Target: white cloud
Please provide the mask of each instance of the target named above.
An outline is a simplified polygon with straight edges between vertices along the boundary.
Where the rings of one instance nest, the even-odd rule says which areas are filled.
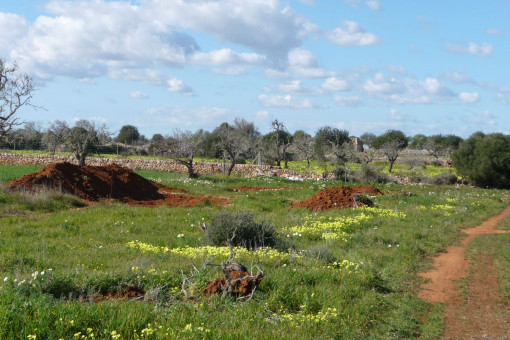
[[[510,104],[510,88],[506,87],[502,86],[504,87],[499,88],[499,90],[496,96],[503,104]]]
[[[502,37],[506,35],[501,31],[501,30],[493,28],[490,28],[486,30],[485,33],[489,35],[493,35]]]
[[[474,93],[465,92],[461,92],[459,95],[459,99],[464,103],[475,103],[479,101],[480,100],[480,96],[479,93],[473,92]]]
[[[442,74],[441,78],[448,81],[459,84],[468,83],[473,83],[474,81],[472,78],[467,75],[463,73],[457,72],[447,72],[443,74]]]
[[[388,65],[387,68],[390,72],[395,74],[398,75],[405,75],[407,74],[407,70],[406,68],[402,66]]]
[[[190,61],[195,64],[204,65],[235,65],[258,66],[262,66],[267,63],[267,59],[263,56],[259,54],[253,53],[239,53],[235,52],[228,48],[223,48],[223,49],[211,51],[206,53],[196,53],[190,57]]]
[[[140,91],[133,91],[129,93],[130,97],[131,97],[135,99],[146,99],[150,97],[145,93]]]
[[[173,77],[167,80],[168,90],[168,91],[172,92],[181,93],[185,95],[192,95],[193,91],[190,86],[187,85],[181,80]]]
[[[206,107],[188,108],[176,107],[172,108],[162,107],[158,107],[154,108],[150,108],[143,113],[150,116],[150,119],[144,119],[136,124],[142,127],[154,127],[158,129],[158,131],[170,131],[177,126],[188,129],[194,129],[201,128],[204,126],[213,126],[219,122],[217,121],[226,121],[234,118],[238,113],[224,108],[214,107]]]
[[[336,72],[331,71],[323,69],[324,68],[298,68],[293,71],[298,75],[298,76],[306,78],[318,79],[332,77],[336,76]]]
[[[418,81],[412,78],[407,78],[399,79],[394,77],[388,78],[382,73],[376,73],[372,79],[368,79],[362,86],[363,90],[369,94],[374,95],[384,100],[400,104],[411,103],[420,104],[436,102],[440,102],[446,99],[449,99],[457,95],[454,91],[444,86],[435,78],[427,78],[422,81]]]
[[[257,66],[268,65],[270,61],[280,65],[287,57],[289,51],[300,46],[303,39],[312,33],[318,31],[318,27],[305,19],[279,0],[260,0],[256,1],[228,0],[221,1],[213,0],[190,1],[172,0],[109,1],[105,0],[50,0],[45,6],[44,13],[29,23],[22,17],[12,14],[0,13],[0,54],[18,61],[23,70],[45,79],[57,76],[67,76],[79,78],[93,78],[117,73],[121,70],[135,70],[162,67],[178,67],[191,63],[236,66]],[[222,43],[227,42],[238,44],[251,49],[256,53],[238,53],[228,49],[198,53],[199,46],[191,35],[194,30],[215,37]]]
[[[315,56],[309,51],[302,48],[292,49],[288,54],[288,58],[289,66],[293,68],[311,68],[317,66],[317,62]]]
[[[299,0],[299,2],[305,5],[309,6],[313,6],[315,5],[314,0]]]
[[[4,56],[4,57],[10,54],[13,48],[15,48],[18,43],[26,34],[28,30],[28,26],[26,20],[22,17],[18,15],[7,13],[0,12],[0,55]]]
[[[358,23],[351,21],[343,21],[340,26],[328,34],[327,35],[329,40],[337,44],[345,47],[358,46],[365,46],[377,44],[381,42],[379,38],[375,34],[367,33],[364,29],[360,27]]]
[[[327,78],[321,86],[322,88],[326,90],[337,91],[346,91],[350,89],[350,85],[349,82],[344,79],[338,78],[340,77],[329,77],[331,78]]]
[[[127,68],[131,69],[158,66],[175,66],[185,64],[187,56],[198,49],[195,40],[187,34],[176,30],[173,25],[163,25],[146,16],[142,9],[127,2],[106,2],[102,0],[88,1],[68,1],[56,0],[48,3],[46,7],[47,16],[39,16],[28,28],[26,33],[11,50],[11,58],[18,60],[23,69],[43,78],[61,75],[83,78],[107,75],[109,70]]]
[[[260,0],[256,1],[234,0],[224,0],[220,1],[214,0],[189,1],[175,0],[146,0],[142,2],[143,6],[148,8],[149,15],[157,22],[169,23],[196,30],[215,36],[220,41],[225,41],[246,46],[256,51],[261,52],[273,59],[284,59],[288,51],[301,45],[301,39],[309,33],[311,27],[305,19],[296,13],[289,7],[283,6],[279,0]]]
[[[302,83],[301,80],[295,80],[285,83],[279,84],[279,89],[281,92],[304,95],[305,94],[311,94],[311,89],[307,86]]]
[[[247,74],[247,70],[243,67],[237,66],[231,66],[229,67],[212,69],[212,72],[216,74],[231,76],[238,76]]]
[[[311,109],[324,108],[324,105],[318,105],[314,103],[309,99],[299,100],[295,99],[292,95],[279,96],[275,96],[259,95],[258,100],[268,107],[290,108],[295,109]]]
[[[264,72],[264,76],[267,78],[272,79],[286,79],[290,78],[290,74],[286,71],[277,70],[273,69],[268,69]]]
[[[391,109],[389,119],[393,121],[402,121],[406,120],[408,115],[404,113],[400,112],[395,109]]]
[[[470,42],[466,44],[459,44],[447,43],[446,46],[447,50],[453,53],[460,54],[470,54],[484,57],[489,56],[493,54],[493,45],[488,43],[484,43],[478,44]]]
[[[372,0],[374,1],[366,1],[365,3],[371,10],[375,11],[379,11],[381,8],[379,2],[376,0]]]
[[[336,103],[341,106],[358,106],[363,104],[363,100],[361,97],[357,96],[346,96],[348,97],[336,95],[333,98]]]

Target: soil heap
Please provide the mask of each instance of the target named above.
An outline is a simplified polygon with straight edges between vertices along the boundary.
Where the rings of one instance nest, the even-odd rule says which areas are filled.
[[[313,211],[325,210],[335,208],[355,207],[355,200],[354,196],[357,194],[367,194],[373,196],[381,194],[383,193],[373,186],[367,185],[361,186],[344,186],[327,188],[319,192],[305,200],[294,204],[291,208],[307,208]]]
[[[116,164],[110,164],[103,166],[79,166],[66,162],[50,165],[36,172],[18,178],[6,184],[7,188],[14,191],[30,191],[35,192],[46,189],[72,194],[86,201],[95,201],[110,199],[127,203],[131,205],[155,206],[164,204],[172,206],[191,206],[202,203],[219,204],[229,203],[229,199],[200,196],[191,196],[182,194],[185,190],[165,186],[146,179],[129,169]]]

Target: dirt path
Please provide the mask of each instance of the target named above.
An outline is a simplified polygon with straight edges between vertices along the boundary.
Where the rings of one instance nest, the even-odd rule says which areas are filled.
[[[493,339],[510,339],[510,337],[505,338],[505,322],[497,317],[498,296],[496,275],[494,271],[493,258],[483,258],[484,263],[476,268],[483,268],[484,273],[474,271],[472,280],[467,290],[468,299],[467,304],[456,291],[455,282],[465,277],[470,264],[464,254],[468,244],[478,235],[506,233],[510,231],[494,230],[495,226],[510,213],[510,205],[499,214],[485,221],[477,227],[461,230],[468,235],[462,239],[459,246],[449,246],[447,251],[434,258],[434,268],[430,271],[419,275],[430,280],[423,285],[418,297],[430,302],[445,302],[446,320],[446,326],[444,339],[478,339],[482,338]]]

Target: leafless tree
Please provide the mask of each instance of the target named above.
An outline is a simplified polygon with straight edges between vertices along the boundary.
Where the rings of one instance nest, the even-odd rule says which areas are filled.
[[[223,152],[226,157],[228,157],[231,163],[226,173],[230,176],[230,175],[235,166],[236,162],[240,155],[247,153],[253,145],[253,141],[256,135],[256,131],[253,126],[253,123],[248,123],[247,120],[236,118],[232,127],[226,123],[217,128],[216,132],[218,140],[218,146]]]
[[[188,169],[188,178],[196,178],[197,174],[195,173],[193,165],[194,163],[194,158],[199,148],[202,141],[199,134],[193,134],[189,131],[182,132],[181,130],[175,130],[171,136],[167,136],[158,146],[157,152],[160,154],[166,155],[184,166]]]
[[[310,167],[310,160],[312,159],[314,152],[314,144],[315,142],[313,137],[307,133],[303,131],[296,131],[294,134],[292,149],[298,152],[301,156],[305,158],[307,162],[307,166]]]
[[[78,120],[73,127],[69,126],[66,122],[60,121],[55,121],[47,132],[52,134],[55,139],[54,142],[57,143],[61,141],[74,152],[76,158],[80,166],[84,166],[86,159],[91,152],[98,152],[98,147],[108,141],[111,135],[108,131],[105,124],[98,125],[93,122],[86,120]]]
[[[33,79],[26,74],[23,74],[18,71],[18,66],[15,62],[13,65],[7,65],[5,59],[0,59],[0,138],[13,129],[13,127],[20,125],[23,123],[17,115],[19,109],[25,106],[29,106],[36,107],[31,104],[32,96],[35,90]]]
[[[276,120],[272,122],[272,129],[273,131],[265,136],[266,141],[273,146],[268,150],[273,157],[276,162],[277,166],[281,166],[281,162],[283,159],[286,169],[288,166],[288,160],[287,153],[292,143],[293,137],[287,130],[287,129],[283,123]]]

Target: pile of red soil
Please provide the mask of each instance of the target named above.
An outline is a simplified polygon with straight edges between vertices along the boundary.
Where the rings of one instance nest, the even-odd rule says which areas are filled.
[[[234,191],[269,191],[288,190],[300,189],[302,188],[286,187],[274,187],[258,186],[254,187],[246,186],[237,186],[235,187],[231,187],[230,189]]]
[[[94,302],[100,302],[108,300],[117,299],[127,299],[140,298],[144,296],[145,292],[144,290],[136,286],[130,286],[125,287],[124,289],[95,296],[94,297]]]
[[[349,186],[333,187],[323,190],[303,201],[294,204],[291,208],[307,208],[313,211],[325,210],[335,208],[343,208],[356,206],[353,196],[356,194],[367,194],[373,196],[381,194],[383,193],[373,186],[365,185],[363,186]]]
[[[127,168],[114,164],[110,164],[103,166],[80,166],[65,162],[63,163],[56,163],[46,167],[37,172],[26,175],[7,183],[7,188],[13,191],[31,191],[36,192],[40,190],[47,189],[75,195],[86,201],[115,200],[134,205],[154,206],[166,204],[172,206],[191,206],[202,203],[221,204],[229,203],[228,199],[201,196],[200,197],[184,195],[185,190],[165,186],[146,179]]]
[[[250,276],[247,278],[239,281],[232,292],[235,297],[244,297],[249,296],[260,283],[263,279],[263,274],[255,275],[251,274],[248,272],[228,268],[228,274],[230,279],[233,280],[247,276]],[[215,294],[222,294],[224,290],[228,290],[228,285],[224,276],[210,281],[209,280],[207,287],[202,291],[203,297],[209,297]]]

